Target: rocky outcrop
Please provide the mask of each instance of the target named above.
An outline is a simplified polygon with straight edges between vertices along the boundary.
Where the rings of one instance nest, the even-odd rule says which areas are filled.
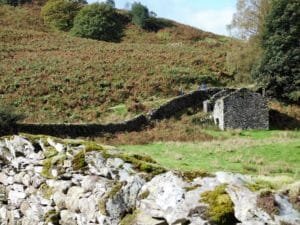
[[[0,141],[0,225],[40,225],[45,224],[52,225],[92,225],[96,224],[109,225],[177,225],[189,224],[194,225],[225,224],[224,221],[235,221],[234,223],[254,225],[255,224],[300,224],[300,213],[295,210],[285,194],[278,191],[271,192],[273,197],[266,199],[273,201],[272,204],[277,207],[273,214],[257,206],[257,200],[263,192],[251,191],[249,187],[254,183],[252,177],[235,174],[220,172],[202,177],[200,173],[195,175],[173,171],[167,172],[148,157],[134,155],[129,156],[111,147],[78,140],[65,140],[41,136],[24,136],[3,137]]]

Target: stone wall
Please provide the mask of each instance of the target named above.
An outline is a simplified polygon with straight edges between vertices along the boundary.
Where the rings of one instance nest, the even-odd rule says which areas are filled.
[[[148,114],[150,120],[159,120],[169,118],[179,112],[191,107],[197,107],[201,106],[202,107],[203,102],[222,90],[224,90],[224,88],[208,88],[210,89],[203,90],[199,90],[191,92],[185,95],[179,96],[164,104],[157,109],[153,111]]]
[[[19,132],[35,134],[43,134],[55,136],[68,137],[79,137],[98,136],[102,135],[106,133],[129,132],[134,131],[138,131],[144,128],[149,122],[145,115],[140,115],[130,120],[119,123],[101,124],[17,124],[17,131]]]
[[[99,136],[108,133],[128,132],[141,130],[153,121],[160,120],[171,117],[177,114],[182,112],[188,108],[193,107],[202,106],[203,101],[211,97],[211,96],[224,89],[218,88],[210,88],[206,90],[197,90],[181,96],[179,96],[173,99],[147,114],[138,116],[130,120],[119,123],[101,124],[18,124],[15,130],[19,132],[37,134],[43,134],[55,136],[68,137],[78,137]]]
[[[219,119],[219,127],[223,130],[228,128],[233,129],[241,129],[245,130],[250,129],[269,129],[269,112],[266,99],[259,94],[251,91],[247,89],[240,89],[216,101],[215,108],[213,113],[215,120]]]

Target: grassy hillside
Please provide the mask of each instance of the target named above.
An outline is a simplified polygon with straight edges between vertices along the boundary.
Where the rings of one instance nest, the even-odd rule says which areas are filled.
[[[50,31],[44,25],[39,13],[39,8],[35,6],[17,8],[5,6],[0,6],[0,98],[2,103],[15,105],[18,110],[27,115],[26,122],[103,122],[120,120],[152,107],[177,94],[181,87],[187,90],[195,89],[203,80],[212,85],[222,85],[229,81],[225,65],[226,52],[232,43],[229,39],[173,22],[172,25],[157,32],[151,32],[143,31],[131,24],[127,25],[122,43],[110,43],[73,37],[66,33]]]

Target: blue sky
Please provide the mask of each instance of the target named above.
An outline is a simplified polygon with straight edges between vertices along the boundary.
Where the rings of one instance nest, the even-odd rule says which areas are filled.
[[[230,23],[234,12],[237,0],[137,0],[148,7],[150,11],[154,11],[160,17],[168,18],[176,21],[196,27],[202,29],[206,31],[210,31],[218,34],[229,35],[226,29],[226,25]],[[117,8],[125,8],[126,3],[131,3],[135,0],[115,0]],[[94,2],[97,0],[89,0],[89,2]]]

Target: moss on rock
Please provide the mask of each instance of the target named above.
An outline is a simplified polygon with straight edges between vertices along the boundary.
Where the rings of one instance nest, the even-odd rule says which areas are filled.
[[[42,197],[46,199],[50,199],[53,194],[53,188],[49,187],[46,183],[44,183],[40,186],[39,191],[41,193]]]
[[[135,223],[136,221],[137,216],[137,212],[135,210],[132,214],[128,214],[123,218],[119,224],[120,225],[131,225]]]
[[[54,225],[59,225],[60,223],[59,224],[60,218],[60,213],[54,210],[49,210],[51,211],[46,212],[44,216],[44,221],[45,219],[46,224],[50,223]]]
[[[212,223],[218,225],[224,225],[235,224],[238,222],[234,215],[234,205],[229,195],[227,194],[226,189],[226,185],[221,185],[217,187],[214,190],[205,192],[201,194],[201,201],[208,204],[207,216]]]
[[[82,150],[80,151],[76,154],[72,160],[72,164],[73,170],[75,170],[76,171],[81,169],[85,167],[86,165],[85,156],[85,152],[86,151]]]
[[[199,170],[195,170],[193,171],[176,171],[177,174],[182,177],[185,181],[190,182],[192,182],[195,178],[202,177],[202,178],[205,177],[212,177],[214,176],[206,171]]]

